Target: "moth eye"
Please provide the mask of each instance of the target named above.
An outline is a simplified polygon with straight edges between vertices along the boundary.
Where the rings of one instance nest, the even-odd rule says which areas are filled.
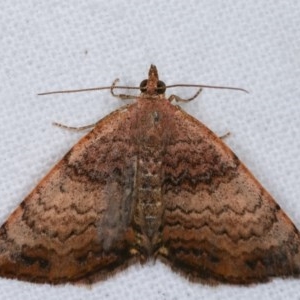
[[[140,88],[141,92],[146,92],[147,89],[146,88],[148,80],[147,79],[143,80],[140,84]]]
[[[160,94],[164,94],[166,90],[166,86],[164,82],[162,81],[158,81],[157,88],[157,93]]]

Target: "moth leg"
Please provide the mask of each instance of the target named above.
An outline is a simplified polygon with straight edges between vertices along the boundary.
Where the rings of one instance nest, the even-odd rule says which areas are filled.
[[[231,135],[231,134],[229,131],[224,134],[220,136],[218,137],[223,140],[224,139],[225,139]]]
[[[187,99],[183,99],[178,96],[173,94],[169,96],[168,101],[171,102],[174,100],[177,102],[188,102],[193,100],[202,92],[202,88],[200,88],[192,97]]]
[[[52,125],[62,128],[73,131],[80,131],[88,129],[93,128],[95,127],[97,123],[90,124],[85,126],[78,127],[68,126],[60,123],[54,122],[53,121]]]
[[[114,80],[112,84],[110,89],[112,96],[119,98],[122,100],[135,99],[138,97],[133,95],[119,94],[115,94],[113,90],[114,90],[117,83],[118,81],[119,83],[119,79],[118,78]]]

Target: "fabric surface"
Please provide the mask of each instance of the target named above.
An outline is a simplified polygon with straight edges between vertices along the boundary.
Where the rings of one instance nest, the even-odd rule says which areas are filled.
[[[35,94],[51,90],[73,89],[110,85],[115,78],[120,78],[122,85],[138,85],[147,75],[149,65],[153,63],[157,65],[162,80],[168,84],[177,83],[195,83],[236,86],[248,89],[250,94],[219,90],[205,90],[201,96],[190,103],[182,105],[184,109],[202,122],[219,135],[231,132],[226,142],[271,194],[300,229],[299,179],[300,175],[300,89],[299,85],[300,79],[300,2],[296,0],[286,1],[208,1],[91,1],[22,1],[2,1],[0,13],[0,61],[0,133],[0,224],[4,222],[9,215],[47,172],[86,132],[70,132],[50,125],[54,121],[73,126],[80,126],[93,123],[125,103],[110,96],[109,91],[40,97]],[[269,283],[245,287],[221,285],[214,287],[191,283],[162,264],[157,262],[141,266],[137,265],[91,287],[38,285],[12,280],[0,279],[1,299],[198,299],[300,299],[300,279],[276,279]],[[184,88],[167,91],[168,95],[175,93],[184,98],[193,95],[194,90]]]

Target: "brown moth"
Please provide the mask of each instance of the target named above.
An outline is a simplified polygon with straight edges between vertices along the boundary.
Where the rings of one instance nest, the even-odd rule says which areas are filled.
[[[165,97],[165,84],[159,80],[156,67],[151,65],[148,79],[141,84],[141,94],[134,103],[118,109],[95,124],[95,128],[77,143],[25,199],[0,228],[0,276],[40,283],[94,282],[105,278],[135,262],[143,263],[150,259],[158,259],[192,280],[211,284],[218,283],[247,284],[267,281],[273,277],[299,276],[300,270],[300,240],[299,231],[275,201],[224,143],[213,133],[201,123],[170,102],[177,96]]]

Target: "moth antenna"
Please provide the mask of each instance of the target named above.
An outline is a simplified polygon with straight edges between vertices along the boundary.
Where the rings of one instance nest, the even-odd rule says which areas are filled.
[[[249,91],[245,89],[237,87],[221,86],[208,85],[186,84],[175,84],[171,85],[165,86],[165,88],[184,87],[196,87],[201,88],[218,89],[225,89],[230,90],[241,91],[247,93],[249,93]]]
[[[45,95],[58,94],[73,93],[86,92],[102,90],[110,89],[113,87],[111,86],[107,86],[105,87],[99,87],[82,89],[68,90],[52,91],[48,92],[38,93],[37,95],[41,96]],[[125,86],[114,86],[114,89],[133,89],[137,90],[141,89],[139,87]]]

